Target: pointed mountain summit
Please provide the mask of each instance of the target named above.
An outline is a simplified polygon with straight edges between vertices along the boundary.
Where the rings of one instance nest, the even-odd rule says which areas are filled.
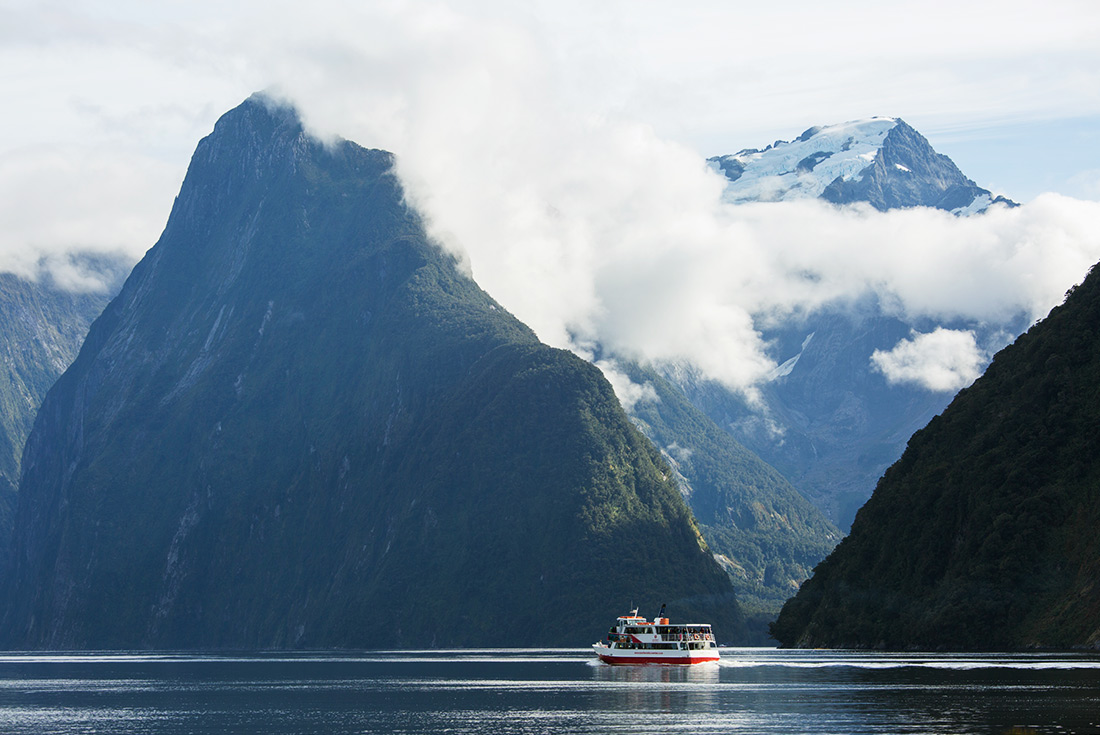
[[[928,206],[963,214],[982,212],[995,201],[1014,206],[1010,201],[993,195],[967,178],[947,156],[936,153],[924,137],[901,119],[876,117],[834,125],[810,128],[793,141],[777,141],[763,150],[746,149],[734,154],[709,159],[729,180],[725,196],[731,202],[775,201],[805,198],[819,198],[838,204],[866,202],[881,211],[903,207]]]
[[[958,395],[945,411],[912,437],[902,458],[886,472],[845,539],[785,606],[772,632],[784,645],[931,650],[1100,647],[1100,462],[1100,434],[1100,269],[1096,268],[1049,316],[995,356],[985,375]]]
[[[92,328],[77,359],[48,394],[27,444],[13,540],[4,573],[1,639],[6,646],[38,648],[249,648],[584,644],[598,637],[631,600],[649,607],[666,601],[675,618],[709,620],[723,639],[738,639],[742,622],[728,578],[711,556],[661,454],[632,426],[599,370],[568,352],[548,348],[457,268],[455,259],[427,240],[420,218],[405,205],[389,154],[344,141],[324,146],[305,133],[294,111],[256,96],[223,116],[196,151],[164,233]]]

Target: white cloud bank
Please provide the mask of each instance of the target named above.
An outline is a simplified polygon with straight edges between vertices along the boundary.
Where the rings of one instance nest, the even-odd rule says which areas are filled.
[[[48,147],[0,153],[0,269],[28,279],[36,279],[46,270],[62,288],[79,291],[93,291],[106,287],[96,273],[69,257],[74,253],[115,255],[136,262],[152,243],[148,236],[163,227],[171,200],[161,194],[165,184],[179,186],[175,169],[165,166],[152,166],[120,153],[99,153],[81,148]]]
[[[989,15],[955,14],[957,50],[985,54],[997,64],[959,64],[948,50],[890,41],[887,70],[854,62],[874,55],[861,44],[837,46],[822,25],[772,59],[763,34],[743,33],[730,51],[722,47],[724,6],[701,3],[682,10],[676,23],[656,4],[617,6],[616,12],[546,4],[320,3],[309,14],[289,5],[244,2],[228,8],[200,2],[183,5],[122,4],[99,16],[79,5],[42,11],[29,2],[3,12],[0,57],[7,67],[33,74],[45,67],[48,103],[32,97],[33,85],[5,90],[20,110],[45,109],[39,128],[0,151],[0,251],[0,267],[10,269],[79,247],[141,251],[156,239],[192,148],[215,116],[257,89],[275,88],[298,105],[312,130],[395,151],[410,202],[425,212],[434,237],[464,255],[479,283],[549,343],[588,354],[596,341],[611,353],[645,360],[689,363],[709,376],[747,393],[776,367],[756,328],[763,322],[873,293],[898,314],[996,322],[1021,313],[1042,317],[1100,256],[1100,204],[1052,196],[964,220],[931,209],[882,213],[859,207],[842,210],[817,202],[731,206],[722,202],[723,181],[676,132],[711,106],[721,118],[708,118],[702,128],[724,126],[733,142],[713,155],[768,141],[740,137],[753,127],[731,103],[783,124],[791,137],[806,126],[871,114],[901,114],[920,127],[907,108],[967,110],[968,119],[1019,113],[1031,98],[1053,109],[1066,82],[1060,69],[1034,63],[1037,55],[1059,54],[1084,71],[1096,51],[1075,34],[1096,20],[1092,15],[1042,34],[1002,27],[995,48],[978,48],[991,34],[966,32],[989,22]],[[927,11],[895,32],[950,42],[942,33],[920,36]],[[858,100],[815,93],[815,89],[877,91]],[[1037,98],[997,95],[1019,84],[1044,90]],[[1072,96],[1078,114],[1100,108],[1093,96]],[[910,99],[898,110],[899,89],[947,97]],[[1100,89],[1100,79],[1077,75],[1075,89]],[[56,140],[74,129],[81,137],[60,148]],[[61,88],[67,70],[82,86]],[[976,77],[960,80],[951,76],[973,67]],[[802,11],[821,14],[820,4],[804,3]],[[1012,70],[1031,70],[1025,82]],[[720,68],[725,76],[698,76]]]
[[[913,333],[909,339],[902,340],[890,351],[875,350],[871,358],[872,364],[892,383],[912,383],[936,392],[955,392],[973,382],[980,374],[987,359],[986,355],[979,349],[973,332],[938,328],[930,333]]]

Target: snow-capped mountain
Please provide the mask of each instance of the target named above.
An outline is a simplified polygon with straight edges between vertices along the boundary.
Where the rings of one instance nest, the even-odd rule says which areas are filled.
[[[949,403],[954,392],[911,382],[890,382],[872,359],[876,352],[887,354],[915,336],[930,334],[940,329],[971,333],[984,354],[991,354],[1028,326],[1023,315],[1002,324],[907,318],[885,311],[876,298],[853,303],[836,303],[784,323],[765,322],[757,325],[778,367],[760,389],[759,400],[751,404],[722,385],[675,366],[665,366],[664,375],[694,405],[745,446],[781,472],[790,483],[840,527],[845,530],[885,469],[900,456],[909,437]],[[882,211],[913,207],[933,207],[962,215],[978,214],[995,203],[1017,206],[968,180],[948,157],[937,153],[923,136],[899,118],[874,118],[809,129],[795,139],[708,160],[729,179],[724,197],[732,204],[817,198],[839,205],[862,203]]]
[[[899,118],[874,117],[835,125],[810,128],[792,141],[777,141],[763,150],[746,149],[734,154],[710,158],[709,162],[730,180],[724,196],[732,203],[819,198],[838,204],[865,201],[881,211],[901,207],[928,206],[966,215],[983,211],[996,201],[1014,207],[1014,202],[993,195],[967,178],[948,157],[937,153],[923,136]]]

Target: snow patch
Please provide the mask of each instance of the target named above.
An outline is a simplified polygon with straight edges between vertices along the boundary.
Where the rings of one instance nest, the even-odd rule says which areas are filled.
[[[776,367],[766,378],[770,382],[782,377],[790,375],[801,356],[801,352]]]
[[[214,340],[222,321],[226,306],[223,304],[209,333],[205,341],[202,349],[204,352],[208,352]]]
[[[870,118],[809,130],[793,142],[779,141],[764,150],[747,150],[711,161],[715,169],[720,169],[721,163],[735,161],[743,171],[738,179],[727,184],[724,199],[732,203],[810,198],[819,197],[827,186],[836,179],[858,180],[875,159],[887,135],[898,124],[894,118]],[[814,161],[812,168],[802,162]]]
[[[274,304],[274,300],[269,300],[267,304],[267,308],[260,325],[258,332],[259,336],[263,337],[266,328],[272,316]]]
[[[814,336],[816,332],[811,332],[804,340],[798,354],[779,365],[769,374],[767,379],[769,382],[790,375],[796,365]]]
[[[951,210],[952,214],[964,217],[969,216],[983,212],[992,204],[992,199],[990,195],[984,194],[975,198],[969,205]]]

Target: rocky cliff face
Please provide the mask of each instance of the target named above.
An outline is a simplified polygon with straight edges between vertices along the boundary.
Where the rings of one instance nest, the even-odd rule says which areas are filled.
[[[850,534],[785,606],[772,632],[787,646],[974,649],[1100,646],[1100,542],[1095,532],[1100,519],[1100,466],[1093,459],[1100,451],[1096,428],[1100,414],[1100,273],[1095,269],[1063,304],[996,356],[983,377],[960,393],[942,414],[913,436],[902,458],[888,470],[857,517]]]
[[[164,233],[91,330],[79,357],[48,394],[27,444],[15,531],[4,583],[3,643],[21,647],[234,647],[579,644],[592,640],[627,603],[667,604],[676,617],[710,618],[723,638],[737,639],[742,621],[728,580],[708,552],[664,460],[629,422],[599,370],[570,354],[544,346],[457,269],[454,260],[429,241],[390,171],[391,155],[344,142],[323,146],[305,134],[293,111],[254,98],[224,116],[197,150]]]
[[[73,292],[58,286],[47,272],[42,272],[37,280],[31,280],[9,273],[0,273],[0,421],[0,550],[6,550],[9,542],[24,445],[39,407],[47,391],[75,358],[90,325],[117,291],[130,265],[120,258],[85,256],[77,259],[77,265],[99,276],[105,288],[91,292]]]
[[[982,211],[995,201],[1008,205],[1015,205],[1001,197],[996,197],[967,178],[949,157],[936,153],[924,136],[898,118],[869,166],[850,179],[839,177],[831,182],[821,194],[823,199],[840,205],[864,200],[880,210],[917,206],[926,206],[961,213],[970,214]]]

